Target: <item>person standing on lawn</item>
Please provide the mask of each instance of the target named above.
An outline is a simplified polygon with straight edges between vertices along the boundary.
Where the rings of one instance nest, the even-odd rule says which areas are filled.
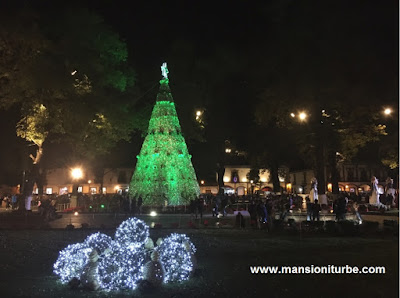
[[[389,207],[395,207],[395,203],[396,191],[393,186],[393,178],[392,180],[389,176],[386,181],[386,189],[385,193],[387,200],[387,204]]]
[[[358,201],[354,201],[352,207],[353,210],[356,216],[357,220],[359,224],[362,224],[362,219],[359,212],[359,206],[357,202]]]
[[[321,207],[318,201],[318,199],[315,199],[314,203],[312,207],[312,221],[316,221],[315,220],[319,221],[320,217],[319,219],[319,212],[321,211]]]
[[[254,226],[256,224],[257,218],[257,205],[255,204],[255,200],[253,199],[250,204],[248,208],[248,211],[250,215],[250,218],[251,226]]]
[[[202,220],[203,212],[203,208],[204,202],[202,198],[201,197],[197,197],[199,198],[196,198],[195,205],[196,210],[195,213],[196,220],[199,213],[200,216],[201,221]]]
[[[308,195],[306,198],[307,217],[307,221],[311,221],[312,217],[312,213],[313,205],[310,201],[310,199]]]
[[[142,212],[142,208],[143,200],[141,196],[139,196],[137,203],[138,211],[139,216]]]
[[[15,210],[17,205],[17,198],[16,194],[13,194],[11,198],[12,210]]]

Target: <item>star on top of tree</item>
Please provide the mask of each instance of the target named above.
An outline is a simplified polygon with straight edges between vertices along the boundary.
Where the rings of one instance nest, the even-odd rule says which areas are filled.
[[[165,62],[164,62],[161,67],[162,74],[165,79],[168,79],[168,74],[169,72],[167,67],[167,63]]]

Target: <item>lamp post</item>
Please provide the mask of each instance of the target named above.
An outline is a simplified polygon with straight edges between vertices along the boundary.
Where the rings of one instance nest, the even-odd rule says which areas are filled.
[[[239,177],[235,176],[233,178],[235,193],[235,195],[237,195],[236,184],[238,182],[238,178]]]
[[[199,124],[200,128],[202,128],[203,130],[204,126],[203,116],[204,110],[202,109],[198,109],[200,110],[196,110],[195,115],[196,115],[195,118],[196,122]]]
[[[89,186],[88,193],[90,195],[92,195],[91,186],[92,180],[88,180],[88,188]]]
[[[82,169],[77,167],[78,168],[75,168],[71,169],[71,176],[73,180],[73,186],[71,199],[71,203],[70,207],[72,208],[77,207],[77,202],[78,188],[77,181],[83,177],[83,173]]]

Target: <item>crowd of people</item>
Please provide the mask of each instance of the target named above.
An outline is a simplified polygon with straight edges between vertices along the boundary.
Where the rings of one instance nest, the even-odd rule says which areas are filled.
[[[3,199],[2,202],[2,206],[7,210],[13,210],[17,209],[17,203],[18,197],[16,194],[10,195],[11,194],[6,194]]]
[[[226,214],[234,214],[236,217],[237,225],[243,227],[244,225],[243,215],[246,211],[250,217],[250,224],[254,227],[260,228],[264,227],[269,229],[277,212],[279,212],[282,220],[284,220],[287,214],[296,207],[301,208],[302,198],[299,196],[293,194],[287,195],[277,195],[271,194],[266,197],[258,194],[246,195],[241,196],[233,195],[228,195],[221,193],[216,195],[208,194],[202,194],[197,199],[190,201],[189,211],[197,219],[199,216],[201,219],[204,212],[211,213],[213,217],[223,217],[228,215]]]
[[[253,194],[238,196],[234,194],[228,196],[222,192],[216,195],[210,194],[201,194],[198,198],[191,200],[189,205],[178,209],[177,213],[183,212],[190,213],[196,218],[203,219],[203,213],[212,214],[213,217],[224,217],[228,214],[235,214],[240,225],[245,224],[241,219],[245,211],[249,213],[251,225],[258,228],[270,228],[277,213],[280,219],[284,221],[288,214],[294,211],[306,211],[308,221],[319,221],[321,211],[334,213],[337,221],[345,220],[348,213],[354,214],[358,223],[362,224],[362,215],[363,211],[379,210],[383,212],[394,207],[398,207],[398,195],[394,188],[392,179],[387,179],[384,192],[378,186],[378,179],[374,176],[371,181],[371,192],[366,197],[361,194],[342,192],[334,199],[324,196],[318,196],[317,182],[315,178],[311,181],[311,191],[306,197],[295,194],[282,193],[278,195],[271,193],[266,196],[258,194]],[[141,197],[130,199],[127,194],[93,195],[79,194],[78,199],[78,206],[86,211],[97,212],[127,212],[131,214],[143,214],[143,201]],[[56,206],[65,203],[69,203],[70,195],[52,196],[40,198],[34,195],[32,204],[37,206],[39,214],[50,220],[56,218]],[[23,206],[23,200],[22,195],[5,195],[2,200],[2,206],[7,210],[16,210]],[[164,207],[162,211],[169,212]]]

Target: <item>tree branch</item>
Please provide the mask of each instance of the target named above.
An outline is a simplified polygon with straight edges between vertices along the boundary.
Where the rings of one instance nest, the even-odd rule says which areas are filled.
[[[38,148],[36,152],[36,157],[35,157],[31,154],[30,153],[30,157],[33,161],[33,164],[37,164],[39,163],[43,153],[43,150],[41,146],[38,146]]]

